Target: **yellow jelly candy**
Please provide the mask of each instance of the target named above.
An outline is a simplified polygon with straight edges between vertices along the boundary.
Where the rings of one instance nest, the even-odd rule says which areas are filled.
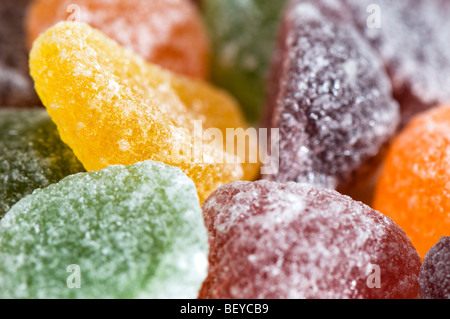
[[[258,164],[253,164],[257,145],[251,140],[246,146],[244,154],[238,147],[228,148],[227,142],[219,139],[221,133],[225,137],[228,129],[247,128],[237,103],[225,93],[214,88],[206,83],[174,74],[155,65],[149,64],[133,52],[120,46],[100,32],[83,23],[61,22],[44,33],[34,42],[30,57],[30,68],[37,92],[57,126],[63,141],[69,145],[88,171],[101,169],[111,165],[129,165],[146,160],[153,160],[179,167],[195,182],[201,202],[219,186],[237,180],[252,180],[258,172]]]

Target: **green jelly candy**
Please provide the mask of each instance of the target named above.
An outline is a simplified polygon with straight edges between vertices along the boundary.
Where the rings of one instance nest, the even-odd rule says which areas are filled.
[[[179,169],[161,163],[146,161],[130,166],[111,166],[101,171],[75,174],[45,188],[37,190],[14,205],[0,222],[0,298],[86,298],[90,299],[107,298],[196,298],[202,282],[206,276],[208,244],[198,196],[193,182]]]
[[[212,64],[211,68],[213,81],[218,85],[226,89],[237,98],[242,106],[249,121],[254,123],[259,120],[266,95],[265,91],[267,73],[271,63],[279,22],[286,0],[204,0],[205,20],[209,30],[212,41],[213,49]]]
[[[44,109],[27,110],[21,109],[1,109],[0,114],[0,218],[18,201],[25,196],[31,194],[35,189],[45,187],[60,180],[65,177],[72,174],[85,171],[82,165],[77,159],[71,149],[62,142],[56,127]]]

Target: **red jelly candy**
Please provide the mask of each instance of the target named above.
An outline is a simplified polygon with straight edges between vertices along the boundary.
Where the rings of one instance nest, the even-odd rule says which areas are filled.
[[[203,212],[209,235],[210,250],[209,261],[209,274],[202,287],[199,298],[240,298],[244,299],[275,298],[415,298],[418,294],[417,279],[421,263],[420,257],[403,231],[390,219],[364,205],[334,191],[296,183],[281,184],[267,181],[252,182],[237,182],[223,186],[214,192],[203,204]]]

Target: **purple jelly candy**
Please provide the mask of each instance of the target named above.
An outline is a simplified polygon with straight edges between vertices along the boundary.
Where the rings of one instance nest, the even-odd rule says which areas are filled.
[[[347,11],[352,13],[359,30],[372,44],[383,61],[392,81],[395,98],[399,101],[402,111],[402,121],[405,125],[414,115],[436,105],[450,102],[450,2],[446,0],[403,0],[399,1],[383,0],[345,0],[348,6]]]
[[[430,249],[426,255],[419,275],[420,295],[422,299],[450,299],[450,237],[442,237],[438,243]]]
[[[381,61],[371,48],[368,41],[362,37],[348,16],[330,7],[319,5],[312,1],[292,1],[284,16],[277,52],[275,55],[270,84],[266,119],[271,119],[267,126],[280,129],[278,173],[264,176],[267,180],[283,182],[292,181],[310,183],[317,186],[341,190],[346,190],[375,171],[383,150],[395,133],[400,119],[398,104],[393,100],[390,82],[385,72]]]

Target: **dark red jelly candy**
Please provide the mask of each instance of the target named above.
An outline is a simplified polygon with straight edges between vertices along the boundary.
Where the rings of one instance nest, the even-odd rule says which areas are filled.
[[[308,184],[289,183],[283,184],[266,181],[252,182],[237,182],[223,186],[214,192],[203,204],[203,212],[209,235],[210,250],[209,261],[209,274],[200,292],[200,298],[240,298],[244,299],[279,298],[414,298],[418,295],[418,278],[421,262],[420,257],[403,231],[390,219],[366,206],[332,190],[316,188]]]
[[[438,243],[429,250],[424,259],[419,278],[420,292],[421,299],[450,299],[450,237],[442,237]]]
[[[311,1],[293,1],[289,6],[284,17],[270,83],[267,112],[268,126],[280,129],[278,173],[264,176],[265,179],[282,182],[292,181],[309,183],[318,186],[341,190],[345,190],[377,167],[378,157],[397,129],[400,117],[398,104],[392,98],[391,86],[381,61],[355,27],[351,18]]]
[[[29,0],[1,0],[0,3],[0,106],[29,106],[41,104],[34,89],[33,81],[29,75],[28,60],[28,53],[26,49],[25,37],[25,33],[23,25],[25,13]]]

